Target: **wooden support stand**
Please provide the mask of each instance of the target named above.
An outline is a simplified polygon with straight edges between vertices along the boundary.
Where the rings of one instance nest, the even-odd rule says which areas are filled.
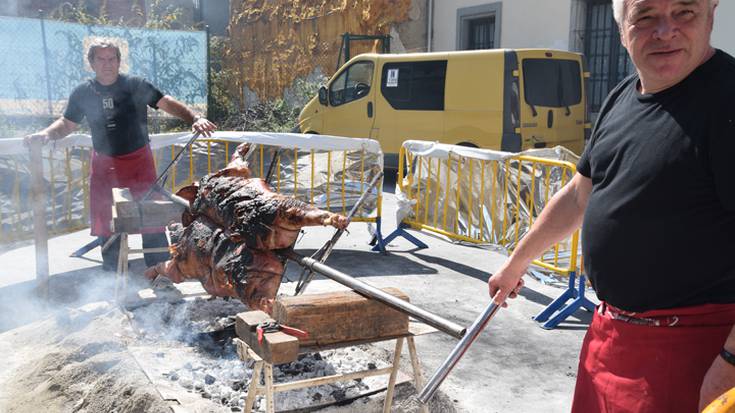
[[[128,244],[128,233],[139,233],[142,228],[164,226],[173,221],[179,221],[184,207],[170,201],[148,201],[136,202],[128,188],[113,188],[112,225],[113,236],[120,236],[119,254],[115,288],[115,298],[118,303],[123,304],[127,295],[128,264],[129,254],[168,252],[168,247],[131,249]]]
[[[34,230],[35,259],[36,267],[36,279],[38,292],[41,297],[48,298],[48,279],[49,275],[48,252],[48,232],[46,224],[46,211],[47,203],[45,182],[43,174],[42,142],[38,140],[34,140],[30,145],[31,198],[32,203]]]
[[[374,340],[366,340],[355,342],[338,343],[323,347],[301,347],[297,353],[303,354],[369,343],[392,340],[396,340],[392,363],[385,368],[337,374],[328,376],[274,384],[273,373],[273,365],[278,363],[266,361],[244,341],[238,338],[234,339],[239,357],[244,361],[254,360],[252,379],[249,386],[244,408],[245,413],[251,412],[257,395],[265,395],[266,413],[275,413],[275,393],[282,392],[361,378],[389,375],[386,395],[383,408],[383,413],[389,413],[391,409],[401,354],[403,349],[404,341],[407,342],[413,373],[414,386],[418,391],[423,388],[423,382],[420,365],[415,346],[414,337],[435,332],[436,329],[421,323],[411,323],[407,333],[397,337],[381,338]],[[421,413],[428,413],[428,408],[425,404],[421,406]]]

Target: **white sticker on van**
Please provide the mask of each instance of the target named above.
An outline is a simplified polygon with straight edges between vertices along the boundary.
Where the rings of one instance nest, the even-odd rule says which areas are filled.
[[[399,69],[397,68],[393,68],[395,69],[388,69],[387,73],[386,86],[387,87],[398,87]]]

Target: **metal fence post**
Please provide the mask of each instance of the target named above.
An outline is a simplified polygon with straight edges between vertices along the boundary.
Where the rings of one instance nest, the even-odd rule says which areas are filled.
[[[157,59],[157,52],[156,43],[153,37],[149,37],[149,41],[151,45],[152,57],[152,77],[153,85],[157,85],[155,86],[158,87],[157,68],[158,64]],[[160,116],[157,112],[153,117],[153,127],[155,133],[160,133]]]
[[[51,91],[48,52],[45,29],[44,11],[39,9],[39,16],[41,27],[42,40],[44,57],[44,65],[46,81],[47,93],[47,98],[48,112],[50,117],[53,117],[53,113]]]
[[[207,96],[206,103],[207,101],[206,116],[209,119],[211,119],[211,114],[210,110],[211,106],[211,86],[212,82],[211,77],[211,54],[210,50],[211,46],[211,40],[210,29],[209,25],[205,25],[206,41],[206,64],[207,86]]]

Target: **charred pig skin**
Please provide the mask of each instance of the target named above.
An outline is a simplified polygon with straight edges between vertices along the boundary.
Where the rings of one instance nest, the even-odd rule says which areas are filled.
[[[207,292],[214,296],[238,298],[253,309],[259,309],[270,313],[284,270],[283,263],[273,251],[248,249],[245,244],[232,242],[222,228],[207,218],[200,216],[195,219],[187,226],[172,233],[172,238],[178,240],[171,248],[171,259],[148,269],[145,274],[150,280],[161,274],[177,283],[189,280],[199,280]]]
[[[339,229],[345,228],[349,222],[346,217],[319,209],[313,206],[290,197],[275,193],[264,180],[257,178],[245,179],[238,177],[213,174],[207,176],[200,181],[198,194],[192,205],[191,211],[193,215],[204,215],[228,230],[228,234],[233,241],[244,241],[249,248],[274,250],[290,247],[295,241],[301,228],[307,226],[331,225]]]

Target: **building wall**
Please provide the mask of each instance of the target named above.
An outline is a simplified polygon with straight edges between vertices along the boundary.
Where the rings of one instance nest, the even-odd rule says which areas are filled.
[[[725,51],[732,55],[735,55],[735,26],[731,23],[735,21],[735,1],[731,0],[721,0],[716,10],[715,19],[715,23],[712,36],[712,45]]]
[[[569,50],[571,4],[571,0],[507,0],[503,1],[481,0],[434,0],[434,17],[432,51],[444,51],[457,50],[457,10],[463,8],[501,3],[500,22],[500,48],[526,48],[533,47],[563,49]]]
[[[341,46],[343,33],[374,35],[391,34],[391,52],[424,51],[426,46],[426,0],[305,0],[298,2],[283,0],[231,0],[229,32],[230,37],[225,58],[225,67],[237,71],[245,107],[256,102],[281,97],[296,80],[334,73]],[[351,55],[378,50],[376,41],[363,41],[350,44]]]

